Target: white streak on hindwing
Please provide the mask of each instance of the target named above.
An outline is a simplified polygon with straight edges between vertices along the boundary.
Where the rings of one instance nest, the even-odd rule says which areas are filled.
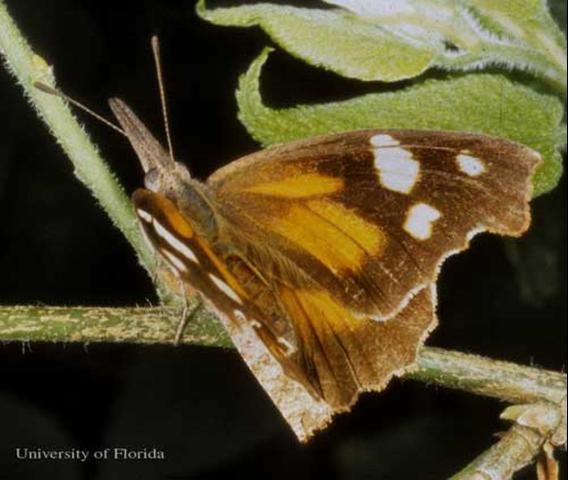
[[[199,263],[198,259],[194,253],[187,245],[177,238],[170,232],[161,224],[154,218],[153,221],[153,225],[157,235],[161,238],[172,248],[184,257],[193,262],[197,264]]]
[[[144,221],[148,223],[151,223],[153,219],[153,216],[148,212],[142,209],[138,208],[136,211],[138,216]]]
[[[182,272],[184,273],[188,271],[186,266],[183,261],[174,254],[169,251],[165,249],[161,248],[160,252],[166,259],[169,264],[173,267],[175,272]]]
[[[210,280],[214,283],[217,288],[234,301],[240,304],[242,303],[241,299],[235,291],[226,283],[214,274],[209,273]]]

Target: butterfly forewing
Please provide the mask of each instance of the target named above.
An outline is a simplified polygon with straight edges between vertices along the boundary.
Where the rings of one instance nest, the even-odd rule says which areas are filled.
[[[330,292],[357,313],[385,320],[396,314],[416,292],[434,282],[441,262],[449,254],[465,248],[472,234],[485,230],[514,236],[525,230],[529,222],[530,175],[538,161],[538,154],[523,146],[484,135],[404,130],[400,131],[365,131],[334,135],[285,145],[243,158],[216,172],[209,180],[228,224],[227,235],[232,244],[245,243],[259,245],[251,253],[251,262],[271,275],[298,286],[315,285]]]

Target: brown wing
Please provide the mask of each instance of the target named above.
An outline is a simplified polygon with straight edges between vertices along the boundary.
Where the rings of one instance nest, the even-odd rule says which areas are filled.
[[[442,261],[449,255],[465,248],[474,233],[485,230],[507,235],[518,235],[528,227],[530,217],[528,204],[531,194],[531,176],[539,160],[538,154],[526,147],[505,140],[482,135],[444,132],[402,130],[398,131],[362,131],[328,136],[288,144],[245,157],[216,172],[208,181],[225,221],[219,224],[228,245],[245,254],[247,260],[269,278],[277,278],[285,285],[294,288],[318,286],[358,315],[386,319],[396,315],[416,292],[435,282]]]
[[[283,285],[275,278],[270,285],[251,270],[242,259],[234,257],[224,258],[224,263],[235,279],[246,291],[247,301],[239,308],[247,314],[243,321],[250,324],[258,337],[288,376],[300,382],[315,400],[323,400],[331,409],[333,413],[348,409],[361,391],[382,389],[393,375],[403,372],[413,362],[429,331],[435,326],[434,301],[435,289],[433,285],[419,292],[401,312],[387,322],[380,322],[367,318],[357,317],[344,305],[332,297],[330,293],[316,288],[294,288]],[[278,404],[280,397],[280,393],[264,386]]]
[[[331,298],[328,292],[313,290],[300,290],[281,287],[278,292],[285,311],[293,323],[298,345],[298,354],[296,361],[324,400],[336,411],[348,409],[361,391],[382,390],[392,376],[401,373],[414,362],[418,350],[423,344],[428,332],[435,327],[436,322],[432,303],[432,289],[428,288],[418,293],[400,313],[387,322],[379,322],[366,318],[355,318],[348,309]]]

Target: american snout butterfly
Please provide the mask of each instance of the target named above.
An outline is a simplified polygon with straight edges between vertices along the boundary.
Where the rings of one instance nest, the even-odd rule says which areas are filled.
[[[409,130],[363,130],[316,137],[266,149],[230,163],[202,182],[191,177],[188,169],[164,149],[123,101],[113,98],[109,105],[138,156],[145,174],[145,188],[136,190],[131,198],[145,238],[190,292],[196,291],[223,322],[240,353],[300,439],[305,440],[316,430],[324,427],[335,412],[348,410],[362,391],[383,389],[393,375],[401,374],[410,367],[429,332],[436,326],[436,281],[441,264],[449,256],[466,248],[471,237],[482,231],[517,236],[526,231],[530,220],[531,176],[541,157],[529,148],[504,139],[473,133]]]

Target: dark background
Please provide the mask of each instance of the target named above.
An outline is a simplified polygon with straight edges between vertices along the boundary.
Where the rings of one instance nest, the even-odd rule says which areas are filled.
[[[497,440],[494,434],[508,427],[497,418],[503,407],[499,402],[408,381],[394,381],[384,394],[365,394],[350,414],[341,416],[307,445],[300,445],[235,352],[215,348],[97,344],[7,344],[0,344],[0,479],[56,478],[61,479],[203,479],[262,475],[278,479],[440,479],[455,472]],[[174,140],[178,157],[191,164],[192,172],[203,179],[219,166],[258,148],[237,120],[234,93],[238,77],[269,40],[259,30],[219,28],[198,20],[191,1],[9,0],[8,7],[36,51],[53,65],[62,90],[107,115],[106,98],[114,94],[128,101],[155,132],[162,130],[149,44],[150,33],[160,33],[170,102]],[[95,305],[138,305],[156,301],[152,286],[130,248],[87,191],[72,175],[72,166],[22,97],[22,92],[4,70],[0,68],[0,304]],[[533,203],[535,222],[528,236],[510,246],[522,260],[512,263],[504,240],[486,235],[476,239],[470,250],[447,261],[440,279],[440,326],[427,343],[563,371],[566,353],[566,274],[565,184]],[[273,55],[263,74],[263,93],[272,106],[342,99],[384,87],[347,80],[309,67],[281,52]],[[164,449],[166,461],[109,462],[16,462],[15,447],[96,449],[117,446]],[[87,129],[129,193],[142,183],[142,175],[130,147],[120,136],[82,115]],[[517,478],[535,478],[530,469]]]

